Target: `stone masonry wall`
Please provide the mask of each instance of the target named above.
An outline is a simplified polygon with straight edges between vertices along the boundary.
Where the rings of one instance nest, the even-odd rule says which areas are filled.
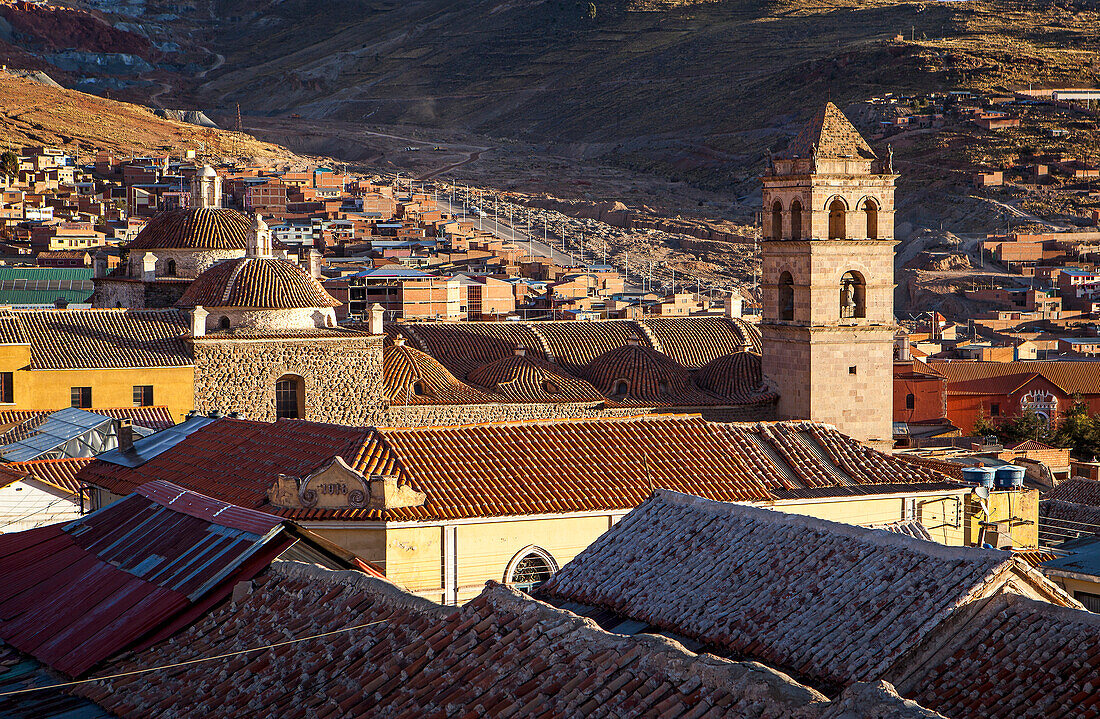
[[[302,378],[304,385],[304,419],[355,426],[379,424],[383,418],[382,379],[382,336],[372,337],[329,339],[321,338],[248,340],[208,337],[193,340],[195,361],[195,409],[202,413],[236,411],[249,420],[275,421],[275,383],[282,375],[295,375]]]

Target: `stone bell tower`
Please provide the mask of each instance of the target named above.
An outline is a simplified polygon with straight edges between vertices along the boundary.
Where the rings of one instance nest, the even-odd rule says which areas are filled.
[[[766,373],[780,389],[779,417],[827,422],[858,440],[889,448],[892,437],[892,405],[894,186],[897,177],[892,168],[892,153],[880,160],[840,110],[830,102],[802,131],[783,154],[769,159],[763,186],[762,290],[763,294],[762,363]]]

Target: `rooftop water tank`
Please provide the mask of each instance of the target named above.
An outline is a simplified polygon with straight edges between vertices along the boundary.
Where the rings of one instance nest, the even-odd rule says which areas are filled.
[[[1000,489],[1010,489],[1022,487],[1025,473],[1025,468],[1012,465],[1004,465],[997,468],[995,478],[995,486]]]
[[[969,467],[961,469],[964,481],[990,488],[994,487],[995,474],[993,469],[988,467],[981,466],[979,467]]]

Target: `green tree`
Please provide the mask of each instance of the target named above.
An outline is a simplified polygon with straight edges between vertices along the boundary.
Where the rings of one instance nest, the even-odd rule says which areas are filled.
[[[1064,414],[1058,426],[1051,439],[1051,443],[1057,446],[1070,448],[1073,453],[1077,456],[1090,459],[1100,453],[1100,417],[1089,414],[1087,406],[1079,395],[1074,395],[1071,407]]]
[[[0,155],[0,173],[8,177],[16,177],[19,169],[19,158],[12,150],[8,149]]]

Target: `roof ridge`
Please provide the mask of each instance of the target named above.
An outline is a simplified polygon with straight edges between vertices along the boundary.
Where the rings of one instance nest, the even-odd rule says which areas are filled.
[[[372,428],[384,433],[396,431],[414,431],[427,429],[440,430],[454,430],[485,426],[501,426],[600,423],[608,424],[625,422],[633,420],[668,421],[680,421],[694,419],[702,419],[701,413],[651,413],[632,415],[614,416],[574,417],[552,417],[544,418],[474,422],[465,424],[429,425],[402,427],[378,427]]]

